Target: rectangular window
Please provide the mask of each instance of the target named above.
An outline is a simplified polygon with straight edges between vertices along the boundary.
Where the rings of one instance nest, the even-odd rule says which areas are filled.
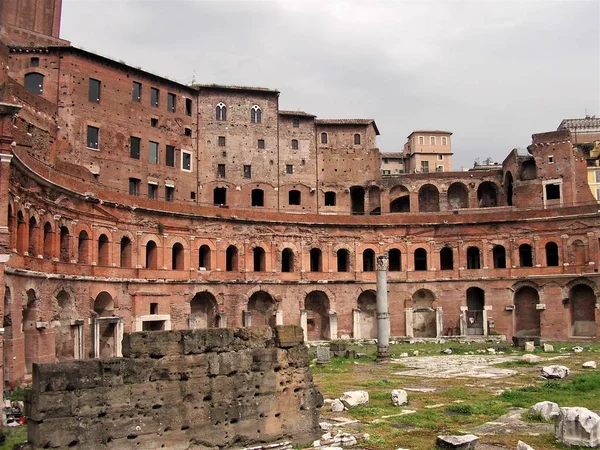
[[[596,200],[600,200],[600,188],[597,188],[596,191]]]
[[[444,157],[443,155],[438,155],[438,159],[439,161],[443,161]]]
[[[181,155],[181,169],[185,171],[191,171],[192,169],[192,155],[190,152],[182,150]]]
[[[100,99],[101,83],[100,81],[92,78],[90,78],[89,81],[89,101],[92,102],[96,103],[100,103]]]
[[[595,179],[596,183],[600,183],[600,170],[596,170],[595,173]]]
[[[549,164],[553,164],[554,163],[553,156],[554,155],[549,155],[548,158],[548,162]]]
[[[294,139],[291,142],[291,146],[292,150],[298,150],[298,140]]]
[[[39,67],[39,57],[32,57],[30,60],[30,67]]]
[[[139,160],[140,158],[141,143],[141,139],[137,137],[130,137],[130,158],[137,159]]]
[[[153,183],[149,183],[148,186],[148,198],[151,199],[157,199],[158,193],[158,185]]]
[[[87,147],[93,149],[99,149],[99,133],[100,129],[97,127],[93,127],[95,126],[88,125],[87,130]]]
[[[561,198],[560,191],[561,191],[560,186],[560,184],[548,184],[544,187],[546,187],[546,199],[549,200],[557,200]]]
[[[383,162],[384,164],[388,164],[389,163],[389,159],[387,158],[383,158]]]
[[[139,195],[140,181],[139,179],[133,178],[129,178],[129,194],[132,195],[138,196]]]
[[[175,147],[170,145],[166,145],[166,157],[165,164],[170,167],[175,167]]]
[[[300,124],[300,120],[296,118],[294,118],[293,121],[293,127],[295,128],[299,128]]]
[[[423,173],[428,173],[429,171],[429,162],[427,161],[422,161],[421,164],[421,169]]]
[[[218,139],[218,146],[225,146],[226,144],[225,136],[219,136]]]
[[[185,100],[185,111],[186,115],[191,116],[192,114],[192,100],[187,98]]]
[[[159,144],[156,142],[150,141],[149,146],[149,159],[150,163],[158,164],[159,160]]]
[[[442,142],[442,145],[445,146],[447,145],[447,137],[443,137],[441,138]]]
[[[188,137],[191,137],[192,135],[192,129],[188,127],[184,128],[184,135]]]
[[[294,166],[290,164],[286,164],[286,174],[293,174],[294,172]]]
[[[190,199],[192,200],[196,200],[196,192],[192,191],[190,193]]]
[[[154,128],[158,127],[158,118],[151,118],[151,127],[156,127]]]
[[[383,175],[390,175],[391,173],[391,171],[389,170],[383,170],[382,173],[383,171]]]
[[[265,143],[264,139],[259,139],[258,142],[258,149],[264,149],[265,147]]]
[[[174,200],[175,187],[173,186],[166,186],[165,189],[165,200],[168,202],[173,202]]]
[[[419,144],[423,145],[424,143],[424,138],[423,136],[419,136]]]
[[[167,110],[171,112],[175,112],[176,110],[176,95],[171,93],[168,93],[167,102]]]
[[[243,177],[246,178],[250,179],[251,177],[251,165],[244,165],[243,168]]]
[[[430,136],[430,145],[436,145],[436,137],[434,136]]]
[[[444,171],[444,167],[440,165],[439,164],[436,168],[436,172],[442,172]]]
[[[225,178],[226,174],[225,168],[225,164],[218,164],[217,171],[217,177],[220,178]]]
[[[158,107],[159,105],[159,89],[155,88],[151,88],[151,92],[150,105],[153,106]]]
[[[134,81],[133,83],[132,96],[132,100],[137,102],[141,102],[142,88],[142,84]]]

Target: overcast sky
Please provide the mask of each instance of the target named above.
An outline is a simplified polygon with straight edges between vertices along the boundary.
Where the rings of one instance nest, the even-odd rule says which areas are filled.
[[[75,45],[183,83],[196,82],[258,86],[280,89],[280,109],[304,110],[323,118],[375,118],[381,134],[377,145],[385,152],[400,151],[409,133],[417,129],[440,129],[453,131],[454,169],[471,166],[475,159],[490,157],[501,162],[513,147],[527,147],[532,133],[555,130],[563,118],[583,117],[586,113],[600,115],[600,0],[411,0],[401,1],[293,0],[247,1],[107,0],[64,0],[61,36]]]

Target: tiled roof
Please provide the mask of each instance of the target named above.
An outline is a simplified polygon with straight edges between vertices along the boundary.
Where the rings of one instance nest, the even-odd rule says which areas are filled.
[[[322,125],[368,125],[373,124],[377,135],[380,134],[376,124],[373,119],[317,119],[315,123]]]
[[[388,152],[386,153],[380,153],[381,158],[396,159],[400,159],[405,157],[403,156],[405,156],[403,152]]]
[[[557,130],[558,131],[568,129],[568,130],[575,129],[596,128],[600,128],[600,118],[596,118],[594,115],[590,117],[581,118],[573,119],[566,119],[562,120]]]
[[[280,115],[293,116],[312,117],[312,118],[316,117],[315,115],[302,111],[278,110]]]
[[[418,133],[428,133],[443,134],[447,134],[452,135],[453,133],[449,131],[439,130],[414,130],[416,131],[412,131],[407,137],[410,138],[413,134]]]
[[[199,89],[206,88],[210,89],[233,90],[255,92],[262,92],[275,93],[279,94],[280,92],[279,90],[261,87],[242,86],[234,85],[205,84],[198,84],[196,83],[191,85],[192,88]]]

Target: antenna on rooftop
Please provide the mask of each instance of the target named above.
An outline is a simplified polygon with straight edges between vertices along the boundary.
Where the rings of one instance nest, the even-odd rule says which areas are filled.
[[[191,84],[196,84],[196,72],[194,68],[193,72]]]

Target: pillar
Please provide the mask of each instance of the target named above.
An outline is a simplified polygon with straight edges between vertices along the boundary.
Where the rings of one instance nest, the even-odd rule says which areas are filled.
[[[307,327],[307,311],[305,310],[301,310],[300,313],[300,325],[303,331],[304,338],[304,342],[308,342]]]
[[[252,326],[252,315],[251,311],[243,311],[242,321],[243,327],[248,327]]]
[[[387,280],[388,254],[377,257],[376,292],[377,328],[377,359],[386,359],[390,357],[389,347],[390,329],[390,318],[388,309]]]
[[[353,325],[353,338],[355,339],[359,339],[363,336],[361,336],[360,321],[360,315],[361,311],[358,309],[353,309],[352,313]]]
[[[413,334],[413,308],[405,308],[405,329],[406,337],[410,338],[414,337]]]
[[[336,340],[337,338],[338,331],[337,322],[337,313],[333,311],[329,311],[329,326],[330,334],[329,339],[332,340]]]
[[[443,308],[439,306],[436,310],[436,337],[440,338],[441,337],[443,336]]]

